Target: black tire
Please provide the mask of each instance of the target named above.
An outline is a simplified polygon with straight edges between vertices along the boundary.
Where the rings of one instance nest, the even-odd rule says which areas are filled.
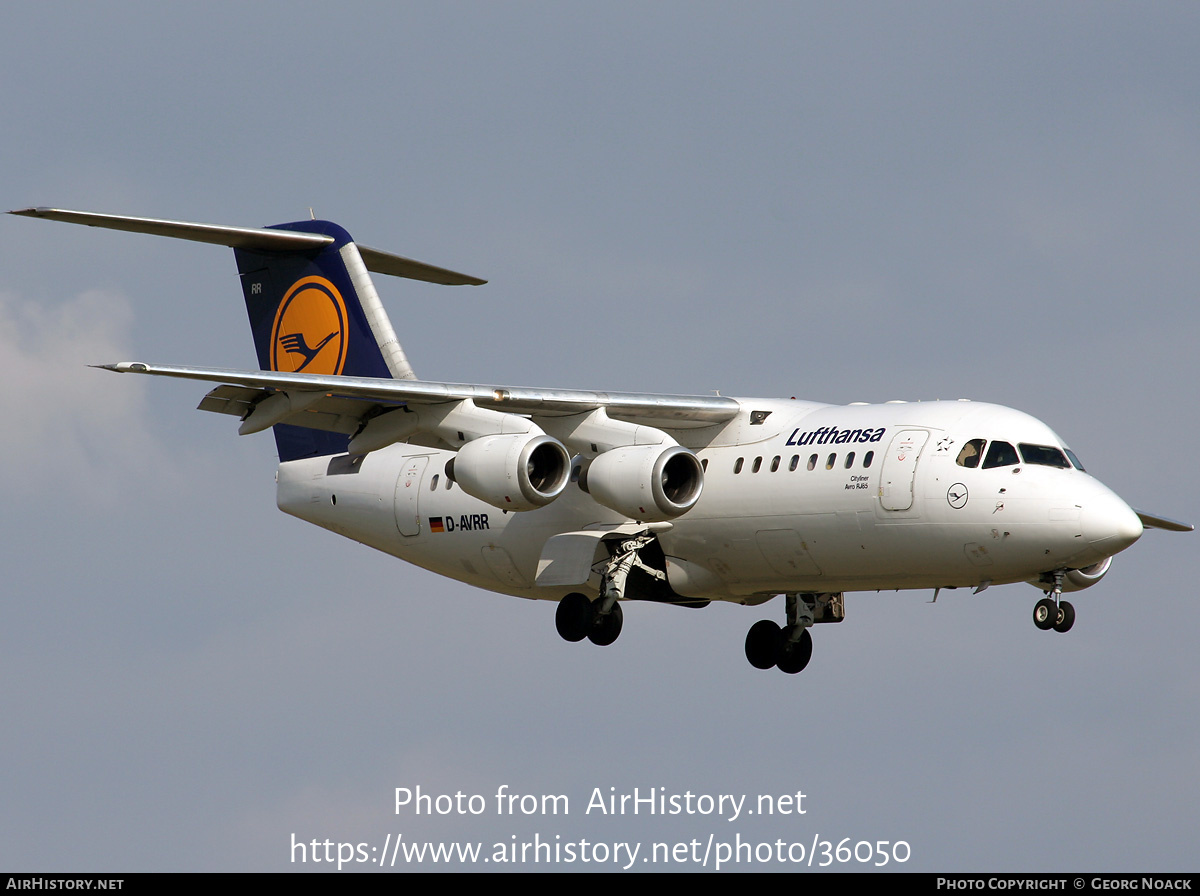
[[[1034,626],[1042,630],[1049,630],[1053,628],[1059,617],[1058,607],[1052,598],[1046,597],[1036,603],[1033,613]]]
[[[1075,611],[1072,604],[1066,601],[1060,601],[1058,607],[1059,611],[1058,618],[1053,627],[1056,632],[1065,633],[1071,629],[1075,620]]]
[[[623,612],[620,604],[616,603],[607,615],[597,615],[594,620],[587,636],[590,641],[598,646],[607,646],[616,641],[621,632],[623,624]]]
[[[806,627],[797,641],[792,642],[787,639],[787,632],[783,633],[782,646],[777,664],[779,669],[788,674],[796,674],[805,669],[811,659],[812,651],[812,639],[809,631]]]
[[[780,654],[783,636],[780,627],[774,622],[770,620],[761,620],[752,626],[747,635],[745,645],[746,656],[753,667],[760,669],[769,669],[776,665]]]
[[[588,597],[580,593],[571,593],[561,598],[556,611],[556,628],[560,636],[568,642],[578,642],[587,637],[594,621],[594,609]]]

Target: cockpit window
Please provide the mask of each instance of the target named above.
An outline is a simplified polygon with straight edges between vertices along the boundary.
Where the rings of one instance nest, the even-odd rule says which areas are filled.
[[[977,468],[982,457],[985,439],[973,439],[964,444],[958,455],[956,462],[960,466],[971,468]]]
[[[1018,464],[1020,461],[1016,451],[1011,444],[1001,441],[992,441],[985,456],[982,467],[985,469]]]
[[[1041,465],[1065,469],[1070,469],[1070,463],[1059,448],[1052,446],[1035,445],[1026,443],[1020,443],[1019,448],[1022,457],[1027,464]]]
[[[1067,448],[1064,448],[1065,453],[1075,468],[1082,472],[1086,472],[1080,461],[1071,449]]]

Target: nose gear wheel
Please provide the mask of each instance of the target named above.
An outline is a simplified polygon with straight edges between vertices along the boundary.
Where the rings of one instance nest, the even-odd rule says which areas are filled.
[[[1075,609],[1071,603],[1061,599],[1063,584],[1067,570],[1059,569],[1042,577],[1043,581],[1052,584],[1052,589],[1045,592],[1046,597],[1038,601],[1034,608],[1033,619],[1035,626],[1042,630],[1054,630],[1060,633],[1065,633],[1071,629],[1075,620]]]

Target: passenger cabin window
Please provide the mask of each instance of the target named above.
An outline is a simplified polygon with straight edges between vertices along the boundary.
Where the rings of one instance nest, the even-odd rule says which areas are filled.
[[[1024,462],[1033,465],[1041,465],[1064,469],[1069,469],[1071,465],[1061,450],[1057,447],[1036,445],[1025,443],[1019,443],[1019,449]]]
[[[743,468],[744,460],[741,456],[736,461],[734,467],[734,473],[739,474]]]
[[[430,489],[432,491],[436,490],[439,480],[439,474],[434,474],[431,480]]]
[[[863,468],[865,469],[870,467],[873,461],[874,451],[868,451],[864,456],[863,463]]]
[[[762,462],[762,457],[756,457],[753,463],[752,472],[756,473],[760,471]]]
[[[850,452],[847,456],[844,465],[845,469],[850,469],[853,464],[855,456],[855,452]]]
[[[770,472],[776,472],[779,467],[781,458],[779,456],[775,456],[772,461],[770,468]]]
[[[959,466],[970,468],[975,468],[979,465],[983,452],[984,445],[986,440],[982,439],[973,439],[964,444],[957,457],[956,462]]]
[[[799,460],[799,455],[793,455],[789,465],[789,471],[794,472],[798,468]]]
[[[816,468],[818,457],[816,454],[812,454],[809,459],[807,465],[807,470],[812,471]]]
[[[983,469],[987,469],[1018,464],[1020,461],[1016,451],[1011,444],[1001,441],[991,441],[982,465]]]
[[[835,453],[829,454],[827,459],[825,468],[828,470],[832,470],[835,467],[837,454]]]

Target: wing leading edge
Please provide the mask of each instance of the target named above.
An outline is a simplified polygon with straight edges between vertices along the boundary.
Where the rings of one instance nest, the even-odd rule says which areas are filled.
[[[276,372],[145,364],[137,361],[97,366],[119,373],[136,373],[219,383],[200,405],[200,409],[232,414],[246,418],[255,407],[277,395],[287,395],[288,413],[272,416],[272,422],[345,432],[357,430],[368,419],[386,409],[412,405],[430,406],[468,401],[478,408],[525,416],[566,417],[603,409],[609,417],[669,429],[693,429],[727,422],[737,415],[742,405],[736,399],[725,397],[563,390]]]

